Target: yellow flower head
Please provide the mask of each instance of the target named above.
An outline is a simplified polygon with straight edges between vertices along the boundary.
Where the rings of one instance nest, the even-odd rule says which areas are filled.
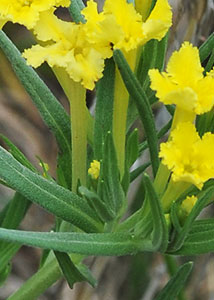
[[[148,40],[153,39],[161,40],[164,36],[171,25],[172,13],[167,0],[157,0],[156,4],[153,10],[147,20],[143,23],[142,16],[135,9],[133,3],[129,3],[125,0],[106,0],[104,4],[103,11],[99,15],[93,0],[89,0],[86,8],[82,12],[87,21],[85,29],[91,41],[95,44],[102,44],[107,48],[111,49],[111,47],[121,49],[127,52],[128,51],[135,49],[140,45],[145,44]]]
[[[188,42],[184,42],[179,51],[175,51],[171,57],[167,66],[167,72],[160,73],[158,70],[154,69],[149,71],[149,75],[151,80],[151,88],[157,91],[156,96],[165,104],[176,104],[178,108],[196,114],[202,114],[209,111],[214,104],[214,81],[213,72],[207,73],[205,77],[203,74],[203,69],[200,62],[199,53],[198,49],[194,47]]]
[[[91,177],[94,179],[97,179],[99,177],[100,169],[100,162],[96,160],[93,160],[93,162],[91,162],[90,167],[88,170],[88,174],[92,176]]]
[[[200,189],[202,188],[204,183],[209,179],[214,177],[214,134],[207,132],[201,139],[196,131],[195,126],[189,122],[184,123],[179,123],[177,127],[172,131],[171,136],[169,141],[160,145],[160,153],[159,155],[162,159],[162,163],[168,167],[172,172],[172,180],[176,182],[181,181],[188,182],[193,184]]]
[[[126,51],[136,49],[138,45],[145,43],[148,40],[154,38],[161,39],[165,34],[171,24],[171,11],[167,0],[158,0],[154,9],[145,23],[143,23],[141,15],[137,13],[132,3],[127,3],[126,0],[106,0],[104,6],[103,12],[98,13],[97,9],[97,5],[93,0],[89,0],[86,7],[82,12],[86,20],[86,24],[76,24],[59,20],[54,14],[54,8],[50,8],[40,12],[39,20],[34,27],[34,32],[38,40],[49,42],[45,46],[37,45],[25,51],[23,55],[31,66],[38,67],[45,61],[52,67],[57,66],[65,69],[71,79],[77,82],[81,82],[84,87],[89,89],[93,89],[97,80],[101,78],[104,67],[104,59],[112,56],[113,52],[113,48],[120,48]],[[157,31],[157,23],[159,28]]]
[[[70,4],[70,0],[1,0],[0,3],[0,27],[1,25],[2,27],[5,22],[10,21],[14,23],[18,23],[24,25],[29,29],[33,29],[33,28],[39,19],[41,11],[42,12],[48,10],[53,7],[56,6],[69,6]]]
[[[48,41],[47,46],[36,45],[31,48],[24,51],[23,55],[27,60],[28,64],[36,68],[46,61],[51,67],[57,66],[65,69],[69,76],[76,82],[81,82],[84,87],[89,89],[93,89],[96,81],[102,77],[102,72],[104,68],[104,59],[101,53],[94,48],[85,38],[85,34],[83,30],[83,25],[63,21],[57,18],[53,13],[54,10],[50,10],[41,14],[40,20],[34,29],[34,31],[39,39],[43,41]]]

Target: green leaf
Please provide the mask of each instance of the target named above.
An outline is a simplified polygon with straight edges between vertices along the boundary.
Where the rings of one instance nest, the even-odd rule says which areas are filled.
[[[48,180],[31,171],[23,166],[10,155],[7,151],[0,147],[0,177],[4,180],[14,189],[31,201],[38,204],[48,211],[61,218],[86,231],[100,231],[103,226],[96,220],[96,216],[93,210],[89,206],[86,201],[75,194],[51,181]]]
[[[139,142],[138,129],[136,129],[128,136],[127,140],[126,151],[126,162],[129,169],[137,159],[139,155]]]
[[[202,62],[209,56],[212,51],[214,47],[214,33],[212,33],[204,43],[200,46],[199,50],[199,54],[201,62]]]
[[[189,233],[181,248],[171,254],[178,255],[199,255],[211,252],[214,252],[214,219],[205,219],[203,220],[198,220],[194,222],[190,232]]]
[[[112,125],[113,107],[114,93],[115,71],[115,64],[113,59],[107,59],[105,63],[105,67],[104,71],[103,76],[99,81],[96,86],[96,90],[97,94],[96,101],[95,120],[94,127],[94,151],[95,159],[99,160],[103,157],[102,152],[103,151],[102,147],[104,143],[106,135],[108,131],[112,131]]]
[[[144,174],[143,179],[146,189],[148,196],[151,211],[153,223],[152,242],[155,250],[158,250],[164,253],[166,249],[168,244],[168,230],[165,218],[164,213],[161,206],[160,201],[151,181],[151,180],[147,174]]]
[[[30,232],[16,230],[12,230],[4,229],[0,228],[0,239],[11,241],[24,244],[30,246],[70,253],[76,253],[84,255],[109,256],[118,256],[131,254],[135,254],[140,251],[151,251],[152,249],[151,242],[148,240],[142,240],[140,237],[136,238],[134,235],[126,233],[84,233],[48,232],[44,233],[40,232]]]
[[[133,181],[148,168],[151,164],[149,161],[148,163],[146,163],[133,170],[130,174],[130,179],[131,183]]]
[[[0,274],[2,271],[3,273],[6,267],[7,269],[8,264],[20,248],[21,246],[22,245],[18,243],[4,242],[5,247],[2,250],[1,248],[0,263]],[[3,242],[2,240],[1,242]]]
[[[136,75],[143,88],[144,92],[145,90],[146,92],[149,87],[150,81],[150,79],[148,75],[148,71],[153,68],[157,69],[161,71],[163,70],[166,52],[168,41],[168,34],[160,41],[154,40],[150,40],[142,49],[137,70]]]
[[[178,296],[180,292],[183,288],[190,273],[192,269],[193,264],[192,262],[188,262],[180,267],[177,272],[170,280],[167,284],[155,299],[156,300],[174,300]]]
[[[14,197],[13,198],[10,202],[7,210],[3,220],[2,219],[1,227],[6,228],[11,228],[9,229],[17,228],[20,223],[24,217],[26,212],[32,202],[29,201],[19,193],[15,193]]]
[[[101,165],[98,187],[98,195],[112,211],[116,214],[120,211],[124,204],[125,196],[120,182],[119,173],[117,162],[117,158],[115,149],[113,139],[111,132],[108,132],[106,138],[104,146],[104,150],[103,159]]]
[[[114,213],[109,206],[104,203],[95,192],[89,190],[85,187],[84,186],[80,186],[78,190],[80,194],[86,198],[91,206],[94,208],[97,213],[98,217],[104,222],[106,222],[110,221],[115,218],[115,214]]]
[[[39,111],[44,121],[50,129],[56,138],[58,145],[60,149],[60,156],[62,156],[66,162],[62,171],[65,173],[66,182],[68,187],[72,186],[71,185],[71,176],[70,172],[71,168],[71,164],[70,131],[70,120],[68,115],[62,106],[44,83],[33,69],[27,65],[25,60],[22,57],[19,51],[15,46],[8,38],[3,31],[0,31],[0,46],[3,51],[10,62],[15,73],[19,79],[30,96],[33,102]]]
[[[35,172],[38,173],[38,171],[30,162],[20,150],[6,137],[4,135],[0,134],[0,138],[2,139],[9,149],[9,151],[17,161],[19,161],[21,164],[30,169],[30,170]]]
[[[87,281],[87,280],[81,273],[77,268],[70,258],[68,254],[63,252],[55,251],[54,252],[54,253],[61,269],[65,278],[68,283],[69,286],[72,290],[74,283],[78,282]]]
[[[85,6],[82,0],[72,0],[70,5],[69,7],[69,11],[72,17],[74,22],[77,23],[85,23],[85,19],[83,15],[82,16],[81,11]]]
[[[137,159],[139,155],[139,143],[138,138],[139,140],[138,133],[138,129],[134,129],[129,135],[127,139],[126,146],[125,165],[125,170],[124,175],[122,181],[123,191],[124,189],[125,195],[128,191],[128,190],[130,182],[130,168]]]
[[[9,203],[6,210],[3,219],[2,217],[1,227],[10,229],[17,228],[24,217],[31,203],[30,201],[29,201],[19,193],[15,193],[14,197],[13,198]],[[0,241],[0,272],[1,272],[6,268],[7,270],[7,267],[11,259],[16,253],[19,249],[20,247],[16,245],[15,246],[11,243],[6,242],[4,241]]]
[[[212,196],[213,196],[214,188],[214,187],[211,187],[206,190],[202,192],[196,203],[193,208],[186,220],[183,227],[181,229],[170,246],[169,251],[172,252],[176,251],[181,248],[187,236],[191,229],[193,223],[196,218],[209,201]]]
[[[168,120],[168,123],[161,128],[157,135],[158,139],[158,140],[162,138],[169,130],[171,127],[172,123],[172,119],[171,118],[169,122]],[[146,141],[142,142],[139,146],[139,153],[141,154],[144,150],[148,148],[148,143],[149,142]]]
[[[0,286],[2,286],[5,282],[10,274],[11,270],[11,264],[8,264],[5,268],[4,270],[0,271]]]
[[[130,68],[123,54],[120,50],[115,50],[113,56],[115,61],[118,66],[119,70],[127,89],[136,105],[142,122],[144,127],[145,133],[147,137],[151,159],[152,167],[154,175],[156,174],[159,165],[158,150],[158,141],[155,126],[154,119],[151,108],[146,95],[141,86],[139,82]]]

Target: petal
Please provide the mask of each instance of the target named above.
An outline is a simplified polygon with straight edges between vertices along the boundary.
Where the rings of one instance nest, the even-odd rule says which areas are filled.
[[[151,69],[148,74],[149,74],[151,82],[151,89],[157,91],[156,96],[161,100],[159,101],[163,102],[167,94],[176,89],[177,89],[177,87],[171,80],[167,73],[164,72],[160,73],[159,70],[155,69]],[[167,104],[170,104],[174,103],[173,101],[169,103]]]
[[[184,87],[186,88],[178,88],[166,94],[162,101],[165,104],[174,104],[178,106],[176,107],[182,108],[182,109],[190,112],[194,112],[197,106],[198,97],[194,90],[188,87]]]
[[[151,39],[155,39],[160,40],[165,36],[169,28],[172,24],[172,15],[171,8],[167,0],[157,0],[156,4],[150,15],[146,21],[142,26],[143,32],[145,36],[145,41],[147,41]]]
[[[175,51],[172,55],[167,66],[167,72],[171,75],[173,80],[179,84],[179,85],[184,87],[187,86],[194,86],[197,82],[199,80],[203,78],[203,69],[201,66],[199,55],[199,52],[197,48],[192,46],[189,42],[184,42],[182,46],[179,51]]]
[[[213,77],[210,75],[212,74],[208,75],[204,78],[197,82],[197,84],[195,87],[195,92],[197,93],[198,97],[198,102],[197,106],[195,110],[197,114],[202,114],[206,112],[210,111],[214,104],[214,77]]]
[[[119,26],[123,34],[117,35],[117,41],[118,42],[114,43],[116,49],[117,48],[124,49],[125,51],[129,51],[136,48],[142,42],[144,37],[142,30],[142,16],[138,13],[136,11],[134,7],[133,3],[128,3],[124,0],[106,0],[104,6],[103,11],[106,16],[113,15],[115,19],[116,26]],[[108,28],[108,32],[111,34],[114,34],[115,26],[113,25]]]

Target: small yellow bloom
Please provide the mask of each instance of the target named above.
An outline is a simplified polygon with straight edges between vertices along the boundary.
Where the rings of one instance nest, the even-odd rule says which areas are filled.
[[[92,176],[91,177],[94,179],[97,179],[99,177],[100,169],[100,162],[96,160],[93,160],[93,162],[91,162],[90,167],[88,170],[88,174]]]
[[[205,77],[203,74],[203,68],[200,63],[199,52],[197,48],[192,46],[189,42],[184,42],[180,50],[174,52],[169,61],[167,68],[167,72],[160,73],[158,70],[154,69],[149,71],[149,75],[151,80],[151,88],[157,91],[156,96],[165,104],[176,104],[178,108],[196,114],[202,114],[209,111],[214,104],[214,81],[213,72],[207,73]]]
[[[181,181],[191,183],[200,189],[202,188],[204,183],[209,179],[214,177],[214,135],[209,132],[205,134],[201,139],[196,131],[196,130],[194,125],[189,122],[184,123],[179,123],[177,127],[172,131],[169,141],[160,145],[160,153],[159,155],[162,159],[162,163],[168,167],[172,172],[172,180],[175,182]]]
[[[0,3],[0,25],[3,26],[3,22],[11,21],[12,22],[21,24],[25,26],[29,29],[33,29],[39,19],[41,11],[42,12],[48,10],[53,7],[56,6],[67,6],[67,8],[70,4],[70,0],[1,0]]]

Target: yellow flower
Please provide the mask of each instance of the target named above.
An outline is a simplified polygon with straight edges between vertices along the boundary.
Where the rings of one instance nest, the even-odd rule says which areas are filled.
[[[49,9],[55,6],[69,6],[70,4],[70,0],[1,0],[0,3],[0,25],[3,26],[2,22],[10,21],[14,23],[18,23],[24,25],[29,29],[33,29],[40,16],[40,13]]]
[[[93,160],[93,162],[91,162],[90,167],[88,170],[88,174],[92,176],[91,177],[94,179],[97,179],[99,177],[100,169],[100,162],[96,160]]]
[[[202,114],[209,111],[214,104],[214,83],[213,70],[205,76],[203,74],[203,69],[200,62],[199,53],[198,49],[194,47],[188,42],[184,42],[180,50],[174,52],[169,61],[167,68],[167,72],[160,73],[159,71],[154,69],[149,71],[151,82],[151,88],[157,91],[156,96],[165,104],[176,104],[178,108],[191,113],[198,114]]]
[[[87,21],[85,29],[91,41],[94,41],[94,44],[101,43],[111,50],[111,47],[121,49],[126,52],[135,49],[140,45],[144,44],[151,39],[156,39],[161,40],[164,36],[171,25],[172,13],[167,0],[157,0],[156,4],[153,10],[147,20],[143,23],[142,16],[134,9],[133,3],[129,3],[125,0],[106,0],[104,4],[103,11],[99,15],[93,0],[89,0],[86,8],[82,12]],[[95,15],[95,18],[90,17]]]
[[[200,189],[202,188],[204,183],[209,179],[214,177],[214,135],[209,132],[205,134],[202,138],[200,138],[193,124],[189,122],[184,123],[179,123],[177,127],[172,131],[171,136],[169,141],[160,145],[160,153],[159,155],[162,159],[162,163],[168,167],[172,172],[172,180],[175,182],[181,181],[191,183]]]
[[[81,82],[84,87],[89,89],[93,89],[96,81],[102,77],[102,72],[104,68],[104,59],[101,53],[94,48],[85,38],[85,34],[83,30],[83,25],[67,22],[60,20],[53,14],[53,10],[49,10],[41,14],[40,20],[34,29],[34,31],[39,39],[43,41],[48,41],[47,46],[36,45],[31,48],[24,51],[23,55],[27,60],[28,64],[36,68],[46,61],[51,67],[55,66],[64,68],[70,77],[72,79],[76,82]]]
[[[37,67],[46,61],[52,67],[63,67],[72,79],[77,82],[81,82],[84,87],[89,89],[93,89],[97,80],[101,78],[104,67],[104,59],[112,57],[113,52],[113,48],[120,48],[129,51],[137,48],[137,46],[144,43],[149,39],[155,38],[160,39],[163,37],[171,24],[171,11],[167,0],[158,0],[154,9],[148,19],[149,27],[144,29],[142,28],[148,22],[143,23],[141,15],[137,13],[133,5],[126,2],[126,0],[106,0],[104,6],[103,12],[98,13],[97,9],[97,5],[93,0],[89,0],[86,7],[82,12],[86,20],[86,24],[76,24],[59,20],[54,14],[54,7],[39,13],[39,20],[34,27],[34,32],[38,40],[47,42],[45,46],[37,45],[25,51],[23,55],[31,66]],[[159,26],[159,32],[156,27],[158,21]],[[151,36],[150,34],[151,28],[153,31]],[[154,29],[151,25],[154,24]]]

